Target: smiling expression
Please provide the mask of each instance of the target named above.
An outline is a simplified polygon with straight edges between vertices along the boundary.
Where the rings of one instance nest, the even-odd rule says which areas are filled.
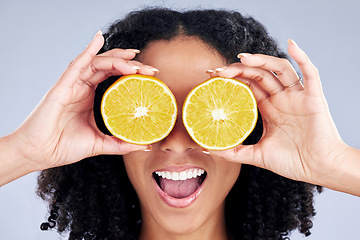
[[[179,110],[176,124],[170,135],[161,141],[152,145],[152,152],[133,152],[123,156],[128,175],[139,197],[142,215],[142,227],[141,236],[146,239],[172,236],[198,235],[202,239],[211,239],[216,234],[224,235],[226,231],[224,213],[225,199],[238,177],[242,165],[227,161],[219,157],[203,153],[201,148],[192,140],[186,131],[181,119],[181,113],[183,102],[191,89],[209,78],[205,72],[209,69],[213,69],[226,65],[226,60],[212,48],[195,37],[178,37],[170,41],[160,40],[152,42],[146,47],[138,57],[142,63],[153,66],[160,70],[155,76],[164,82],[175,95]]]

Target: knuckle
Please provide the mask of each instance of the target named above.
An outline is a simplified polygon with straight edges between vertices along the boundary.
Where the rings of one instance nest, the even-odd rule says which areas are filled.
[[[97,67],[92,63],[90,65],[90,70],[94,73],[95,73],[99,71]]]
[[[280,63],[279,70],[282,72],[286,71],[288,68],[292,68],[292,64],[286,59],[282,59],[284,58],[280,59]]]
[[[293,69],[293,67],[291,63],[286,59],[281,59],[283,58],[279,59],[278,60],[278,61],[274,67],[274,70],[272,72],[274,75],[278,77],[282,75],[292,69]]]
[[[285,58],[279,58],[280,63],[285,64],[290,64],[290,62]]]
[[[260,82],[264,80],[264,77],[263,73],[257,73],[254,77],[253,79],[257,82]]]
[[[268,92],[270,96],[273,96],[283,91],[281,90],[283,89],[274,89]]]
[[[110,71],[104,71],[104,78],[106,79],[114,75],[113,74],[111,71]]]
[[[319,75],[319,69],[317,67],[313,66],[314,72],[318,77]]]
[[[93,88],[93,86],[91,82],[87,81],[83,81],[83,84],[89,87],[89,88]]]
[[[242,80],[243,83],[247,85],[250,89],[254,91],[255,87],[255,85],[252,80]]]
[[[74,59],[69,63],[68,67],[69,69],[72,65],[73,66],[75,59]]]

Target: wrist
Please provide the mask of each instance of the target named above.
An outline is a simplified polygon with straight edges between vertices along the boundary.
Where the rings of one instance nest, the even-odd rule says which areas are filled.
[[[336,164],[334,164],[332,169],[328,170],[327,177],[323,184],[319,184],[330,189],[347,193],[354,195],[360,196],[360,151],[354,148],[350,147],[346,145],[342,151],[337,155],[335,160]]]
[[[0,186],[1,186],[12,181],[28,174],[36,171],[40,169],[31,161],[30,161],[22,154],[25,150],[20,151],[21,145],[18,145],[15,134],[11,134],[0,138]]]

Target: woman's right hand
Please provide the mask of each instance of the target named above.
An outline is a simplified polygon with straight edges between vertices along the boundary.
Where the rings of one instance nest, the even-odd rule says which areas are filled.
[[[93,103],[96,85],[112,75],[125,75],[138,73],[148,75],[152,75],[158,70],[149,66],[145,66],[133,59],[138,51],[133,49],[115,49],[96,56],[104,43],[104,38],[99,31],[87,47],[77,58],[72,61],[55,85],[46,95],[30,115],[17,130],[2,139],[9,146],[14,150],[24,165],[28,166],[30,172],[73,163],[87,157],[102,154],[124,154],[138,150],[144,150],[148,147],[130,144],[111,136],[106,135],[99,131],[95,123],[93,112]]]
[[[241,63],[235,63],[211,72],[213,76],[219,76],[231,78],[238,78],[248,83],[252,89],[258,102],[258,107],[262,115],[264,130],[263,136],[257,144],[251,145],[241,145],[229,150],[210,152],[231,161],[248,164],[267,169],[285,177],[300,181],[304,181],[360,196],[360,151],[352,148],[345,144],[341,138],[331,117],[326,100],[323,94],[318,71],[307,56],[294,42],[290,40],[288,48],[289,54],[298,64],[304,78],[304,86],[302,85],[296,72],[288,60],[260,54],[240,54]]]

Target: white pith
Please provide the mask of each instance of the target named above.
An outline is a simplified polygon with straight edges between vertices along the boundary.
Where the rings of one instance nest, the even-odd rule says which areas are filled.
[[[147,111],[148,113],[148,109],[146,107],[142,106],[140,107],[135,108],[135,112],[136,111],[134,115],[135,119],[136,118],[144,116],[148,116]]]
[[[161,177],[171,180],[175,180],[176,181],[181,180],[185,180],[193,178],[198,178],[196,177],[200,176],[205,173],[205,170],[201,169],[189,169],[179,172],[161,171],[157,171],[154,173]]]
[[[226,113],[225,115],[224,109],[220,108],[222,109],[217,109],[213,110],[212,115],[214,121],[219,120],[226,120],[228,119]]]

